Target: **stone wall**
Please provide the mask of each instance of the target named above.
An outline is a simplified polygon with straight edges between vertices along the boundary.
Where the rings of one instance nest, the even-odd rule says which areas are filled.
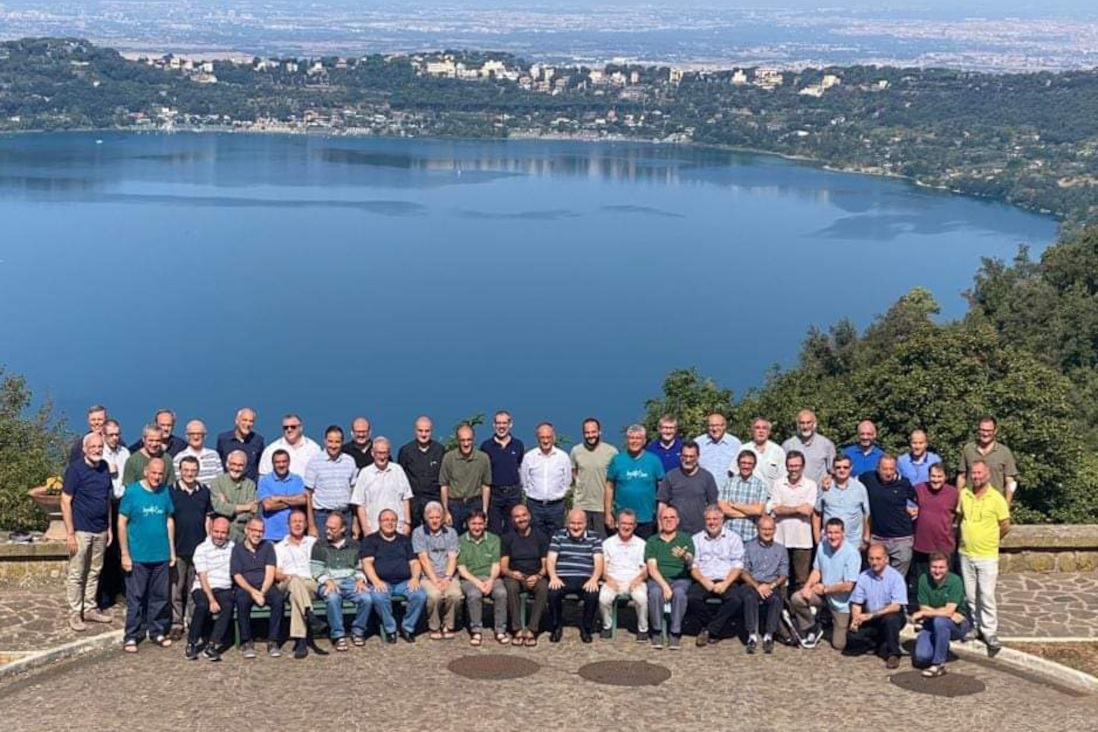
[[[1003,541],[1000,558],[1000,573],[1013,573],[1082,572],[1098,570],[1098,525],[1022,525],[1013,527]]]
[[[66,574],[68,556],[65,544],[58,542],[45,542],[30,544],[8,544],[4,536],[0,548],[0,586],[31,587],[45,585],[60,587]]]

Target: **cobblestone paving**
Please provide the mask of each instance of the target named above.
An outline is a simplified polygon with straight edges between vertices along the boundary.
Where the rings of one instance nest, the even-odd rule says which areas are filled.
[[[479,730],[571,730],[650,729],[669,725],[676,730],[809,730],[893,727],[907,730],[967,728],[1025,730],[1098,730],[1098,697],[1074,695],[985,665],[957,661],[952,669],[982,680],[988,690],[963,699],[933,699],[897,688],[879,658],[845,658],[825,647],[810,652],[778,647],[773,656],[746,656],[738,643],[728,642],[701,650],[688,645],[682,652],[656,651],[639,645],[626,635],[584,647],[570,628],[561,646],[544,643],[536,649],[502,649],[490,643],[478,652],[523,654],[544,666],[533,676],[512,681],[474,681],[447,671],[449,660],[478,651],[462,641],[432,642],[423,637],[414,645],[383,646],[373,637],[363,649],[300,661],[291,658],[244,660],[233,650],[221,664],[184,661],[181,648],[161,649],[145,645],[135,658],[116,651],[31,677],[0,684],[0,716],[7,731],[67,729],[77,713],[82,728],[162,730],[199,729],[444,729],[455,726]],[[581,665],[598,660],[645,660],[667,666],[672,677],[657,688],[612,687],[584,681],[576,674]]]
[[[79,633],[70,630],[67,621],[67,606],[64,595],[58,592],[34,591],[15,589],[9,586],[0,586],[0,652],[22,652],[43,650],[99,633],[122,628],[124,619],[123,612],[119,607],[109,611],[115,620],[109,624],[87,623],[87,631]]]
[[[1080,573],[1010,574],[999,575],[998,592],[1000,623],[1000,636],[1006,638],[1057,638],[1078,637],[1098,639],[1098,572]]]

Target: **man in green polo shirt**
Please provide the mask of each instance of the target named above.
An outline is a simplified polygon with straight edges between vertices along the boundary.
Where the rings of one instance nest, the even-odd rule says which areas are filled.
[[[957,488],[960,492],[971,479],[970,472],[975,463],[982,462],[986,464],[989,471],[990,484],[1007,499],[1008,506],[1012,503],[1017,486],[1017,469],[1014,457],[1010,449],[997,441],[998,427],[996,419],[989,414],[980,419],[976,433],[976,440],[963,446],[958,467]]]
[[[471,426],[463,424],[455,432],[457,447],[445,453],[441,463],[439,478],[442,505],[446,513],[446,523],[460,533],[464,529],[468,513],[478,508],[487,513],[489,508],[492,477],[490,459],[486,453],[475,448],[475,432]]]
[[[506,631],[507,621],[507,594],[506,587],[500,576],[501,543],[499,537],[486,531],[487,517],[483,510],[473,508],[467,519],[468,531],[461,536],[457,569],[466,601],[467,616],[471,635],[470,643],[475,646],[481,645],[483,625],[483,597],[491,595],[493,606],[495,639],[501,644],[509,643],[511,639]]]
[[[963,638],[970,628],[969,620],[963,613],[965,594],[961,577],[948,571],[949,557],[942,553],[935,553],[930,556],[928,573],[922,575],[918,578],[917,597],[920,609],[911,616],[915,623],[922,622],[922,629],[918,634],[912,662],[916,667],[925,666],[923,677],[936,677],[944,675],[950,640]]]
[[[644,556],[649,576],[647,588],[650,636],[650,642],[653,648],[662,648],[662,615],[670,604],[670,630],[669,649],[681,650],[682,621],[687,609],[687,592],[691,583],[689,568],[696,550],[691,537],[678,531],[679,521],[678,511],[673,506],[664,506],[659,513],[659,532],[647,540]]]

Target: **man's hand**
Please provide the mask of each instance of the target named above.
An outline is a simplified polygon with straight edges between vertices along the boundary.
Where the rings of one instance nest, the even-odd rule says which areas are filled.
[[[314,525],[310,525],[307,532],[310,537],[318,538],[318,528]]]
[[[762,599],[767,599],[774,593],[773,586],[769,583],[760,583],[756,589],[758,593]]]
[[[177,561],[178,561],[177,557],[173,551],[170,557],[169,563],[169,567],[174,567],[177,565]]]
[[[66,545],[69,557],[74,557],[78,549],[78,543],[74,533],[70,533],[66,535]]]
[[[831,486],[833,482],[833,477],[827,472],[822,478],[819,485],[822,490],[827,491]]]
[[[814,513],[814,506],[811,504],[805,503],[798,506],[798,513],[803,516],[810,518]]]
[[[133,568],[133,564],[132,559],[129,555],[123,555],[121,558],[121,565],[124,572],[131,572]]]
[[[378,580],[380,581],[373,586],[373,591],[379,593],[386,593],[390,591],[389,585],[383,581]]]
[[[209,606],[210,612],[216,614],[221,612],[221,607],[218,601],[214,598],[209,601]]]
[[[614,517],[612,512],[604,512],[604,524],[609,531],[612,532],[616,530],[616,525]]]
[[[922,620],[924,616],[924,612],[920,609],[911,615],[911,619],[912,623],[916,623]]]
[[[451,582],[451,578],[444,576],[439,576],[435,584],[439,591],[444,593],[447,589]]]
[[[917,506],[913,507],[907,508],[907,513],[912,520],[916,520],[919,514],[919,510]]]
[[[257,500],[253,500],[245,505],[245,512],[255,513],[258,511],[259,505]]]
[[[324,586],[326,595],[330,595],[334,594],[338,592],[338,587],[336,583],[333,579],[328,579],[330,580],[325,581]]]
[[[550,578],[549,585],[549,589],[556,590],[562,588],[564,585],[563,581],[558,577]]]
[[[447,512],[444,519],[444,522],[447,527],[453,527],[453,517],[451,513]]]
[[[621,593],[621,588],[618,582],[613,579],[608,578],[605,582],[605,585],[615,593]]]
[[[492,588],[493,582],[489,579],[485,579],[478,584],[479,589],[483,595],[490,595]]]
[[[252,589],[250,593],[252,597],[255,604],[260,607],[264,607],[266,604],[266,599],[265,595],[257,590]]]
[[[665,602],[671,600],[673,595],[673,591],[672,587],[668,584],[664,584],[662,587],[662,591],[663,597]]]
[[[599,591],[599,584],[597,578],[589,578],[587,582],[583,585],[583,589],[587,592],[591,593]]]
[[[713,583],[709,591],[713,593],[723,595],[727,591],[729,584],[727,581],[720,581],[722,582]]]
[[[356,578],[355,583],[355,591],[358,593],[366,592],[368,588],[367,582],[364,579]]]
[[[408,587],[413,593],[419,590],[421,586],[421,582],[420,578],[412,577],[408,582]]]
[[[677,546],[672,549],[672,555],[677,558],[684,559],[689,556],[689,552],[687,551],[685,547]]]
[[[526,585],[527,589],[534,589],[537,584],[539,579],[537,575],[529,575],[524,577],[523,582]]]
[[[108,527],[107,532],[106,547],[112,546],[114,538],[112,529]]]

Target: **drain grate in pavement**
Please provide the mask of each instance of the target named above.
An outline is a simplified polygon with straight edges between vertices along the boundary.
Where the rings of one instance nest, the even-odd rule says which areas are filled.
[[[465,656],[452,660],[447,667],[451,672],[470,679],[495,681],[521,678],[536,673],[540,668],[540,664],[523,657],[498,654],[485,655]]]
[[[945,697],[956,697],[977,694],[986,690],[986,685],[978,679],[962,674],[950,672],[943,676],[935,678],[927,678],[922,676],[920,671],[909,671],[890,676],[890,682],[906,690],[919,693]]]
[[[671,671],[665,667],[645,662],[619,661],[603,661],[587,664],[579,669],[579,675],[585,679],[597,683],[620,686],[654,686],[662,683],[671,677]]]

